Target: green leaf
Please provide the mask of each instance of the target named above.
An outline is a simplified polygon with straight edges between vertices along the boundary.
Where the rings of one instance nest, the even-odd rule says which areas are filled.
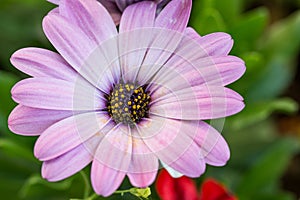
[[[8,139],[1,139],[0,142],[0,149],[4,152],[9,155],[17,156],[21,157],[30,161],[37,162],[37,161],[34,157],[32,151],[29,150],[21,145],[20,144]]]
[[[263,67],[264,70],[258,71],[259,75],[255,80],[256,84],[249,88],[249,93],[244,97],[250,102],[254,102],[272,99],[273,98],[281,94],[283,90],[285,90],[291,82],[292,78],[293,78],[296,65],[294,61],[299,51],[300,45],[300,12],[298,12],[287,19],[286,19],[273,25],[269,32],[266,36],[261,42],[261,50],[266,60],[266,67]]]
[[[7,125],[7,119],[10,112],[16,104],[15,104],[11,98],[11,96],[10,91],[13,86],[18,80],[19,79],[15,76],[7,72],[1,71],[0,72],[0,94],[1,98],[0,109],[0,132],[9,132]]]
[[[28,178],[28,180],[26,181],[21,189],[19,194],[21,198],[25,198],[33,186],[38,185],[42,185],[55,190],[65,190],[69,188],[71,186],[72,180],[70,179],[65,180],[58,183],[53,183],[49,182],[44,179],[43,180],[39,174],[35,174]]]
[[[239,15],[242,9],[242,6],[243,2],[239,0],[221,0],[223,1],[218,0],[214,0],[213,5],[220,13],[225,22],[227,22],[228,27],[229,26],[235,22],[239,17]]]
[[[245,52],[254,49],[255,46],[257,42],[256,42],[262,35],[262,34],[266,27],[267,23],[269,19],[269,13],[267,9],[262,7],[254,10],[250,11],[242,16],[238,22],[231,28],[230,28],[229,32],[232,36],[235,42],[234,49],[233,47],[232,54],[240,54],[241,52]]]
[[[207,9],[200,15],[202,16],[195,16],[196,20],[197,18],[197,23],[193,23],[192,25],[195,30],[201,35],[205,35],[214,32],[219,32],[223,31],[224,32],[226,31],[226,27],[221,15],[220,14],[216,9],[212,8],[208,9]]]
[[[280,140],[279,140],[269,146],[265,151],[261,152],[259,158],[255,159],[252,166],[249,166],[249,168],[242,179],[237,189],[237,192],[240,197],[247,197],[252,199],[253,195],[259,193],[263,193],[269,185],[279,180],[281,176],[285,170],[294,153],[299,150],[299,143],[291,138],[285,138]]]
[[[280,99],[279,99],[267,101],[251,104],[246,104],[246,106],[244,110],[240,113],[228,119],[228,123],[229,123],[232,129],[240,129],[251,125],[264,120],[268,118],[275,111],[288,114],[294,113],[298,111],[298,104],[294,100],[287,98],[282,98]]]

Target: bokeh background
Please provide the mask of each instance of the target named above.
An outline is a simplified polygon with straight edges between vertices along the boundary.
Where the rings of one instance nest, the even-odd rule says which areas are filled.
[[[201,177],[194,180],[199,188],[204,179],[212,177],[222,183],[241,200],[295,200],[300,198],[300,114],[298,107],[300,100],[300,53],[300,0],[194,0],[190,25],[202,35],[218,31],[223,31],[231,34],[235,42],[234,48],[231,53],[244,59],[247,66],[246,74],[238,81],[230,86],[243,95],[247,107],[240,113],[226,119],[223,134],[231,148],[231,159],[225,167],[208,167],[206,173]],[[10,89],[18,81],[26,76],[13,68],[9,61],[11,54],[18,49],[25,47],[41,47],[54,50],[44,35],[41,26],[42,18],[55,6],[43,0],[0,0],[0,199],[13,200],[23,199],[30,200],[51,199],[55,200],[77,198],[82,198],[84,193],[92,192],[85,174],[89,175],[89,166],[83,172],[58,183],[50,183],[42,179],[40,175],[40,168],[41,164],[33,155],[33,145],[36,138],[13,135],[7,128],[7,118],[15,103],[11,100]],[[139,199],[129,194],[122,195],[113,195],[108,199]],[[159,199],[153,185],[151,199]],[[126,189],[131,187],[127,179],[121,187]]]

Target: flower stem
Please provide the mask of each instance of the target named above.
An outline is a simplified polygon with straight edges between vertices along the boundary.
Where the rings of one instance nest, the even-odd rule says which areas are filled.
[[[90,187],[88,178],[85,172],[84,171],[80,171],[80,173],[83,179],[84,183],[84,194],[83,198],[85,199],[89,199],[88,197],[91,189]]]

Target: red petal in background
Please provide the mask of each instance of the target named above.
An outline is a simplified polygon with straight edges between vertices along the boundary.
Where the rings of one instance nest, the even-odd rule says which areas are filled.
[[[164,169],[163,169],[158,176],[156,184],[156,189],[159,196],[162,200],[197,200],[197,195],[198,197],[196,186],[193,180],[189,178],[184,176],[179,178],[174,178],[170,176],[168,172]]]
[[[206,179],[202,185],[200,196],[199,200],[237,200],[237,198],[229,193],[226,189],[226,188],[216,181],[212,179]]]

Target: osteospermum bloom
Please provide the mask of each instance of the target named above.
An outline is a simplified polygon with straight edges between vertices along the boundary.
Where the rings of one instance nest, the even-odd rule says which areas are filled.
[[[122,12],[124,11],[126,7],[134,3],[136,3],[142,1],[146,1],[144,0],[98,0],[110,13],[113,19],[116,24],[119,24]],[[149,0],[155,2],[156,2],[160,8],[170,0]],[[61,0],[48,0],[48,1],[58,5],[59,4]]]
[[[97,0],[62,0],[57,11],[51,12],[43,19],[43,28],[46,36],[59,53],[37,48],[27,48],[19,50],[11,57],[13,66],[33,77],[18,82],[12,89],[12,97],[19,105],[14,109],[9,118],[9,128],[17,134],[29,136],[39,135],[34,150],[35,156],[42,161],[42,176],[49,181],[59,181],[74,174],[92,162],[91,179],[94,190],[101,195],[108,196],[118,188],[126,175],[135,187],[148,187],[155,179],[160,163],[174,176],[183,175],[197,177],[204,173],[206,164],[221,166],[226,163],[230,155],[228,145],[219,132],[202,120],[220,118],[234,114],[243,109],[244,104],[241,96],[225,86],[240,78],[245,70],[244,62],[239,58],[228,55],[233,43],[231,37],[225,33],[216,33],[201,37],[191,28],[187,28],[191,7],[191,0],[172,0],[157,16],[157,3],[145,1],[130,5],[124,10],[118,31],[112,18],[106,9]]]

